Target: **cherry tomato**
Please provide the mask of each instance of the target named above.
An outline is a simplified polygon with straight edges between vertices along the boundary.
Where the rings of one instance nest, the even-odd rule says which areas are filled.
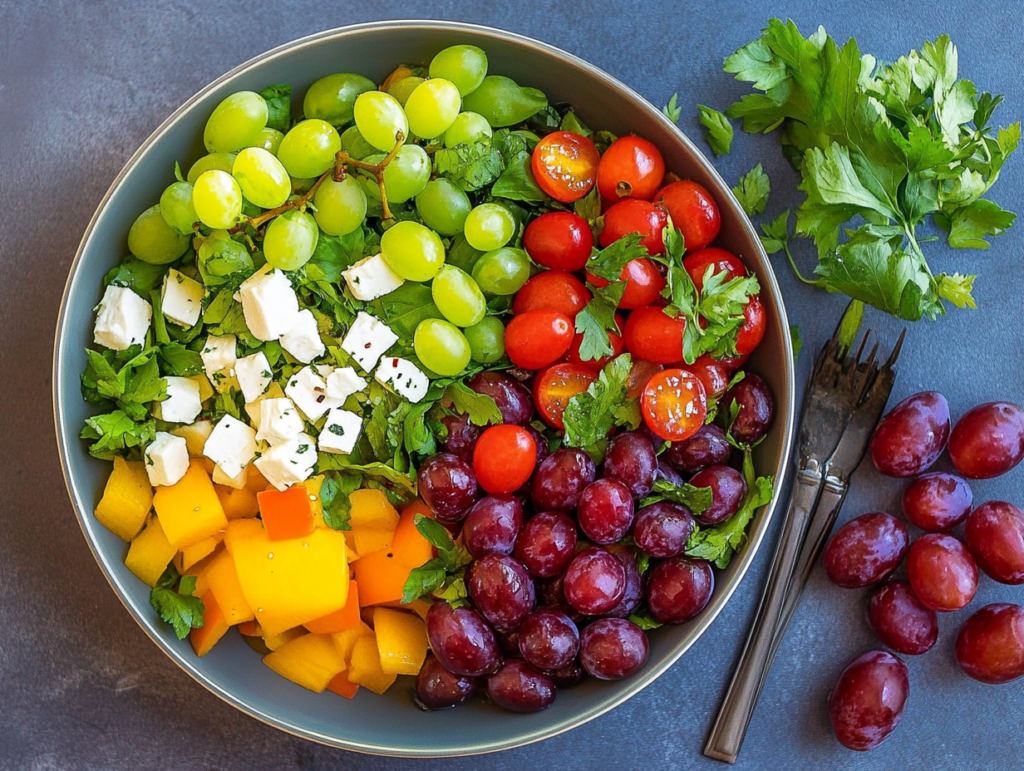
[[[653,363],[642,359],[634,359],[631,368],[627,382],[626,394],[627,398],[637,398],[641,397],[644,389],[649,380],[656,374],[661,372],[664,368],[662,365]]]
[[[685,180],[671,183],[658,191],[654,198],[655,205],[664,208],[671,217],[674,226],[682,232],[687,250],[692,251],[702,249],[712,242],[719,233],[721,226],[721,219],[718,207],[712,195],[703,187],[695,182]]]
[[[627,234],[638,233],[643,236],[641,243],[651,255],[661,255],[664,251],[662,232],[668,223],[668,216],[665,210],[657,207],[648,202],[637,199],[625,199],[611,206],[605,214],[604,228],[598,238],[602,247],[607,247]]]
[[[708,354],[703,354],[691,365],[686,365],[685,369],[693,373],[701,382],[704,387],[706,396],[710,398],[719,398],[726,390],[730,380],[730,369],[721,361],[714,359]]]
[[[613,350],[612,354],[593,360],[581,360],[580,355],[580,349],[584,334],[577,333],[567,354],[567,361],[581,364],[597,374],[614,358],[621,354],[625,347],[622,336],[613,332],[608,332],[608,338]],[[615,320],[620,332],[624,330],[625,322],[621,316],[616,315]]]
[[[644,389],[641,399],[641,405],[646,425],[657,435],[668,441],[675,442],[683,441],[697,432],[704,424],[707,411],[707,401],[702,383],[693,373],[679,369],[668,369],[651,377]]]
[[[546,369],[535,377],[533,391],[535,405],[544,421],[555,428],[564,429],[562,415],[570,398],[586,390],[593,381],[597,379],[597,374],[582,363],[574,362],[561,362]]]
[[[531,222],[526,228],[523,239],[523,246],[529,255],[537,264],[547,268],[571,271],[583,269],[592,252],[593,244],[592,232],[586,221],[574,213],[557,211],[544,214]]]
[[[744,323],[740,328],[737,338],[736,345],[737,351],[741,357],[746,357],[759,346],[765,334],[766,326],[766,316],[764,308],[757,295],[752,295],[744,309]]]
[[[661,184],[665,173],[665,165],[662,155],[655,145],[649,141],[635,136],[627,136],[619,139],[610,145],[601,158],[598,170],[598,186],[600,194],[606,200],[615,201],[625,198],[633,198],[651,200]]]
[[[505,345],[506,351],[513,364],[524,369],[534,370],[542,368],[555,362],[570,348],[574,334],[574,324],[564,313],[549,309],[529,311],[514,317],[505,329]]]
[[[619,279],[627,282],[619,307],[627,310],[646,306],[656,302],[660,297],[666,282],[655,263],[645,258],[638,258],[626,263]],[[601,288],[607,286],[610,282],[598,276],[588,273],[586,278],[594,287]]]
[[[713,275],[726,270],[729,274],[727,281],[747,275],[747,271],[743,263],[734,254],[719,248],[711,247],[688,254],[683,261],[683,265],[694,283],[698,291],[703,291],[704,276],[709,266],[714,266]]]
[[[533,310],[544,309],[552,309],[562,312],[572,320],[591,299],[591,295],[582,282],[570,273],[559,270],[548,270],[540,273],[528,280],[518,292],[513,302],[513,313],[517,315]]]
[[[587,195],[595,183],[600,156],[593,142],[581,135],[570,132],[559,131],[545,136],[537,145],[532,154],[532,168],[535,179],[544,192],[556,200],[565,203],[572,202]]]
[[[680,361],[683,356],[683,334],[687,323],[683,316],[671,317],[658,307],[645,307],[634,310],[627,319],[624,335],[627,350],[636,357],[658,364],[672,364]]]
[[[749,357],[749,354],[745,354],[735,357],[731,357],[725,356],[717,360],[731,373],[741,368]]]
[[[532,474],[536,463],[536,443],[530,432],[519,426],[507,424],[488,427],[480,436],[475,447],[473,457],[473,470],[480,486],[489,493],[496,494],[513,492],[527,482]]]

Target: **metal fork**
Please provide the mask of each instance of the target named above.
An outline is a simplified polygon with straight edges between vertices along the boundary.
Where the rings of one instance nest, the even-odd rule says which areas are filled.
[[[863,454],[863,447],[856,453],[854,465],[846,465],[853,457],[841,440],[861,404],[881,402],[877,417],[871,420],[874,409],[864,411],[855,425],[869,425],[867,436],[872,432],[888,397],[891,381],[871,399],[872,388],[880,378],[874,362],[877,343],[866,360],[861,359],[869,334],[865,336],[852,358],[839,342],[839,326],[817,358],[807,391],[801,422],[799,464],[785,522],[759,608],[732,680],[704,750],[706,756],[730,762],[735,761],[768,672],[822,542],[830,531],[845,494],[847,477]],[[829,465],[834,460],[842,463],[842,473],[828,499],[831,519],[828,524],[818,519],[817,512]],[[894,377],[891,367],[898,352],[898,347],[884,369]],[[842,459],[836,457],[840,447],[843,451]]]

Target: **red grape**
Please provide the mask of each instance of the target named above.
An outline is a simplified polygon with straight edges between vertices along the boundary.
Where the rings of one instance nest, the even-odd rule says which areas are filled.
[[[547,578],[559,575],[572,559],[577,541],[577,529],[572,520],[566,515],[559,512],[542,512],[527,521],[516,540],[514,554],[527,568],[532,575]]]
[[[942,612],[955,611],[967,605],[976,593],[978,584],[978,571],[974,560],[966,548],[958,539],[946,534],[932,533],[918,538],[909,549],[907,563],[908,579],[915,593],[926,607]]]
[[[906,581],[890,581],[879,586],[873,591],[869,601],[868,619],[872,630],[882,643],[899,653],[910,655],[922,654],[934,646],[938,635],[938,624],[936,612],[924,606]]]
[[[965,622],[956,639],[955,653],[958,664],[967,675],[984,683],[1002,684],[1024,676],[1024,607],[1012,604],[990,604],[977,611]]]
[[[474,447],[480,433],[480,428],[471,423],[468,415],[460,414],[458,415],[449,415],[441,418],[441,422],[445,427],[447,434],[442,444],[445,452],[452,454],[471,464]]]
[[[466,575],[466,585],[471,600],[478,611],[496,628],[502,630],[512,630],[517,628],[535,604],[535,588],[526,568],[512,557],[499,554],[490,554],[472,563]]]
[[[643,598],[643,591],[642,578],[638,570],[635,549],[626,543],[617,543],[607,546],[607,550],[617,557],[624,567],[626,575],[625,590],[622,598],[616,606],[605,613],[605,615],[621,618],[626,618],[633,613]]]
[[[872,750],[888,737],[899,723],[909,694],[909,681],[907,667],[900,659],[884,651],[871,651],[855,659],[841,674],[829,697],[829,716],[834,733],[841,744],[850,749],[860,751]]]
[[[580,657],[583,668],[591,675],[600,679],[608,680],[619,679],[630,676],[640,669],[646,661],[649,649],[646,635],[638,626],[627,620],[618,618],[604,618],[593,622],[584,629],[581,635],[581,652]]]
[[[511,495],[501,494],[485,496],[473,505],[466,516],[463,528],[463,542],[472,557],[479,558],[491,553],[508,554],[512,552],[523,522],[523,507],[519,499]]]
[[[983,504],[973,511],[967,519],[965,530],[965,542],[971,554],[984,572],[999,583],[1017,585],[1024,583],[1024,513],[1017,507],[1007,502],[991,501]]]
[[[604,545],[614,543],[626,535],[633,523],[634,511],[633,499],[628,488],[620,482],[613,479],[604,478],[593,482],[584,489],[577,510],[577,517],[582,530],[593,543]]]
[[[736,442],[751,444],[760,439],[767,431],[773,419],[774,413],[774,402],[767,385],[759,376],[747,372],[744,378],[725,393],[720,403],[729,411],[734,401],[738,405],[739,411],[729,430]]]
[[[710,466],[723,464],[728,460],[732,449],[723,430],[715,424],[707,424],[699,429],[692,437],[681,442],[674,443],[665,451],[664,456],[668,463],[680,472],[692,474]]]
[[[949,449],[953,464],[961,474],[972,479],[986,479],[1001,475],[1015,467],[1024,457],[1024,409],[1015,404],[1004,402],[994,402],[977,406],[966,413],[957,423],[950,438]]]
[[[577,659],[561,669],[544,672],[559,689],[572,687],[582,681],[586,674],[581,665]]]
[[[709,508],[694,515],[699,523],[706,526],[715,525],[731,517],[739,508],[747,491],[746,482],[740,472],[728,466],[716,465],[700,471],[691,478],[690,484],[697,487],[710,487],[712,494],[712,502]]]
[[[447,671],[432,653],[429,652],[417,678],[414,700],[417,706],[426,711],[438,710],[453,707],[465,701],[475,693],[478,687],[477,678],[455,675]]]
[[[973,499],[973,494],[967,482],[958,476],[942,472],[933,472],[919,476],[913,480],[903,493],[902,507],[905,517],[913,524],[926,531],[946,531],[958,524],[969,514]]]
[[[453,674],[470,677],[475,677],[497,671],[503,661],[495,634],[477,611],[469,607],[453,608],[447,601],[436,601],[431,604],[426,616],[426,629],[431,649],[443,667]]]
[[[643,508],[638,512],[634,526],[633,537],[638,547],[652,557],[672,557],[682,553],[695,527],[693,516],[685,507],[662,501]]]
[[[585,487],[595,480],[596,474],[596,467],[590,456],[583,450],[572,448],[563,448],[558,450],[544,460],[537,469],[532,482],[531,493],[534,506],[537,510],[568,510],[575,509],[579,502]]]
[[[525,618],[519,630],[519,649],[523,657],[531,664],[541,670],[558,670],[569,665],[574,661],[579,650],[579,632],[576,626],[568,616],[555,607],[538,608]]]
[[[549,677],[537,671],[525,661],[518,659],[511,659],[495,674],[489,677],[487,683],[488,694],[495,703],[508,710],[520,713],[533,713],[548,708],[554,701],[556,694],[556,687]]]
[[[608,442],[604,462],[603,477],[617,480],[628,488],[633,497],[640,498],[649,495],[653,486],[657,464],[657,458],[653,444],[648,437],[638,432],[626,432],[612,437]]]
[[[625,569],[619,559],[607,551],[598,547],[590,547],[578,553],[571,561],[566,571],[563,587],[566,599],[572,608],[586,615],[601,615],[615,608],[625,593],[626,576]]]
[[[907,552],[909,541],[906,526],[891,515],[881,512],[871,512],[855,518],[846,523],[836,531],[825,548],[823,562],[826,574],[836,585],[846,588],[862,587],[883,579],[897,567]]]
[[[475,500],[477,492],[477,482],[471,466],[456,456],[446,453],[439,453],[426,460],[420,467],[418,477],[419,494],[434,513],[438,521],[451,524],[462,520]]]
[[[491,397],[502,414],[503,423],[526,426],[533,417],[533,405],[529,390],[515,379],[501,372],[485,371],[473,376],[467,383],[468,387],[477,392]]]
[[[870,445],[871,456],[875,466],[882,474],[893,477],[911,477],[929,468],[938,458],[946,447],[950,434],[950,420],[948,404],[944,396],[936,392],[923,392],[908,397],[895,406],[882,420],[876,430]]]
[[[682,623],[694,617],[707,605],[714,587],[714,575],[708,562],[677,555],[660,563],[649,574],[646,595],[648,607],[655,619],[663,623]]]

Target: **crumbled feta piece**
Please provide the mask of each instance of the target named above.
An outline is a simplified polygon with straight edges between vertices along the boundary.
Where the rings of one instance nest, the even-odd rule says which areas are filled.
[[[307,366],[291,376],[284,390],[303,414],[311,421],[316,421],[330,409],[342,406],[342,402],[328,396],[326,383],[312,368]]]
[[[372,316],[364,312],[359,312],[344,339],[341,347],[367,372],[372,371],[380,358],[399,338],[390,328]]]
[[[155,486],[172,486],[182,479],[189,467],[189,458],[186,439],[162,431],[156,432],[154,441],[147,446],[144,455],[146,470],[151,484]]]
[[[328,397],[344,402],[353,394],[364,390],[368,384],[366,380],[357,374],[353,367],[344,367],[333,371],[326,380]]]
[[[388,357],[381,364],[375,373],[375,379],[383,385],[388,386],[397,393],[413,403],[417,403],[423,399],[429,387],[429,379],[416,365],[406,359],[394,357]]]
[[[298,313],[295,323],[287,333],[281,336],[280,341],[282,348],[302,363],[308,364],[325,353],[326,349],[321,339],[315,317],[309,309],[304,309]]]
[[[241,303],[246,324],[253,336],[262,341],[277,340],[289,331],[295,323],[299,310],[298,299],[290,282],[283,272],[272,269],[268,271],[260,270],[240,285],[235,297]]]
[[[107,287],[97,309],[97,316],[94,329],[94,343],[115,350],[125,350],[134,344],[144,344],[152,316],[152,309],[149,303],[129,289],[112,285]]]
[[[214,484],[222,485],[237,489],[243,489],[247,482],[250,465],[246,465],[238,475],[231,477],[226,474],[220,465],[215,464],[212,476],[212,480]]]
[[[261,351],[254,354],[238,359],[235,365],[235,373],[246,403],[253,402],[263,394],[272,381],[273,376],[269,362],[264,353]]]
[[[202,302],[205,291],[204,286],[199,282],[174,269],[170,269],[164,279],[161,297],[161,312],[171,321],[186,328],[190,328],[196,324],[202,311]]]
[[[207,376],[217,390],[222,391],[227,390],[228,381],[236,375],[234,370],[237,361],[236,350],[236,335],[215,336],[211,335],[207,339],[200,353]]]
[[[362,424],[362,419],[360,415],[344,409],[337,408],[330,411],[323,429],[318,438],[319,449],[324,452],[342,454],[350,454],[358,439]]]
[[[404,283],[403,279],[393,272],[380,254],[362,259],[356,263],[342,273],[352,294],[356,299],[364,301],[371,301],[392,292]]]
[[[172,376],[165,377],[167,398],[155,405],[154,413],[156,417],[167,422],[190,424],[194,422],[202,410],[202,405],[199,384],[191,378]]]
[[[242,469],[252,461],[257,451],[255,432],[251,427],[229,415],[225,415],[217,424],[204,445],[204,455],[222,468],[223,473],[230,477],[234,477],[241,473]]]
[[[287,398],[272,398],[259,401],[259,430],[256,434],[257,441],[265,441],[272,445],[277,445],[287,441],[302,433],[304,429],[304,423],[291,399]]]
[[[255,461],[255,465],[264,477],[277,489],[282,491],[309,478],[317,460],[316,442],[307,434],[301,434],[287,442],[274,446]]]

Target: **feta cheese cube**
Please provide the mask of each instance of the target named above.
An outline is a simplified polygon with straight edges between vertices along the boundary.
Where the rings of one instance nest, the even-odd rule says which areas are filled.
[[[256,433],[251,427],[229,415],[224,415],[214,428],[204,446],[204,455],[222,468],[223,473],[230,477],[235,477],[241,473],[244,467],[250,463],[256,455],[257,447],[255,437]]]
[[[229,385],[228,381],[236,375],[234,370],[237,360],[235,335],[216,336],[210,335],[200,353],[207,376],[217,390],[222,392],[227,390]]]
[[[375,379],[381,384],[389,387],[397,393],[413,403],[417,403],[423,399],[429,387],[429,379],[416,365],[405,359],[394,357],[389,357],[382,362],[375,373]]]
[[[194,422],[202,410],[199,384],[191,378],[172,376],[165,377],[167,398],[163,401],[156,403],[154,413],[158,418],[168,422],[190,424]]]
[[[321,339],[315,317],[309,309],[304,309],[298,313],[295,322],[290,330],[280,338],[281,347],[300,362],[307,364],[324,354],[326,349]]]
[[[189,328],[196,324],[202,311],[202,302],[205,291],[204,286],[199,282],[174,269],[170,269],[165,276],[161,296],[161,311],[169,320],[184,327]]]
[[[299,310],[298,299],[290,282],[283,272],[274,269],[266,270],[261,269],[240,285],[239,290],[235,297],[241,303],[246,324],[253,336],[262,341],[276,340],[289,331],[295,323]]]
[[[384,260],[381,253],[373,256],[362,259],[343,272],[344,277],[350,291],[356,299],[364,301],[371,301],[392,292],[404,283],[403,279],[393,272]]]
[[[342,406],[342,402],[329,396],[326,391],[326,382],[310,367],[306,367],[291,376],[284,390],[307,419],[314,422],[333,408]]]
[[[367,372],[372,371],[380,358],[399,338],[390,328],[372,316],[364,312],[359,312],[344,339],[341,347]]]
[[[277,489],[282,491],[295,484],[301,483],[310,477],[317,460],[316,444],[312,438],[304,433],[287,442],[274,446],[255,461],[255,465],[264,477]]]
[[[257,441],[265,441],[272,445],[277,445],[287,441],[299,435],[304,429],[304,423],[291,399],[287,398],[272,398],[259,401],[259,430],[256,434]]]
[[[214,484],[222,485],[237,489],[243,489],[247,482],[250,465],[246,465],[238,475],[231,477],[226,474],[220,465],[215,464],[212,476],[212,480]]]
[[[323,429],[318,438],[319,449],[324,452],[342,454],[350,454],[358,439],[362,424],[362,419],[360,415],[344,409],[337,408],[330,411]]]
[[[368,384],[366,380],[358,375],[352,367],[345,367],[334,370],[326,379],[328,397],[344,402],[353,394],[364,390]]]
[[[238,359],[235,365],[235,373],[246,403],[253,402],[263,394],[272,381],[273,376],[269,362],[264,353],[260,351],[255,354]]]
[[[144,344],[152,316],[152,309],[149,303],[129,289],[112,285],[107,287],[97,309],[97,316],[94,329],[94,343],[115,350],[125,350],[134,344]]]
[[[144,453],[146,470],[151,484],[155,486],[172,486],[182,479],[189,467],[189,458],[186,439],[164,432],[156,432],[154,441],[147,447]]]

